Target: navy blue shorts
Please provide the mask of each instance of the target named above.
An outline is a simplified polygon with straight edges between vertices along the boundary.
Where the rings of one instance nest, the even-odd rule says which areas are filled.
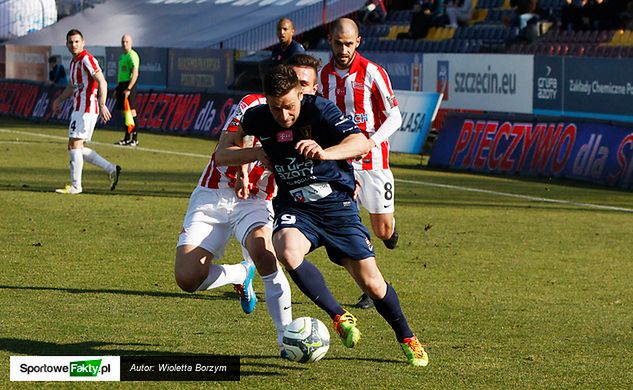
[[[354,260],[360,260],[375,256],[369,233],[366,227],[362,224],[356,202],[345,202],[345,206],[341,208],[340,204],[332,208],[324,207],[312,207],[308,204],[297,205],[293,204],[275,204],[275,211],[274,232],[287,228],[298,228],[311,243],[311,252],[321,246],[325,247],[330,259],[339,265],[342,258],[350,258]]]

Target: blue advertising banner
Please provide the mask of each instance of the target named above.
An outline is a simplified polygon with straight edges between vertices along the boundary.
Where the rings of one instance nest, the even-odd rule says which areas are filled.
[[[137,84],[139,89],[165,89],[167,85],[168,57],[168,49],[164,48],[142,47],[133,47],[139,56],[140,60],[139,78]],[[118,61],[123,51],[121,47],[106,47],[106,63],[105,67],[106,73],[106,78],[110,87],[114,88],[117,83],[118,65]]]
[[[631,110],[633,106],[633,73],[628,70],[633,68],[633,59],[596,58],[584,57],[546,57],[536,56],[534,63],[534,97],[533,110],[534,114],[613,120],[627,122],[633,122],[633,114]]]
[[[168,54],[169,58],[168,81],[168,88],[186,90],[223,90],[233,83],[234,54],[233,50],[217,49],[169,49]]]
[[[416,92],[395,90],[395,93],[402,116],[402,126],[389,138],[390,149],[395,152],[417,154],[421,153],[422,148],[430,130],[431,124],[435,117],[439,108],[441,96],[439,93],[431,92]]]
[[[492,120],[474,116],[455,116],[447,117],[444,127],[435,142],[429,164],[436,167],[491,173],[518,174],[528,176],[544,176],[559,177],[630,189],[633,189],[633,128],[603,124],[553,120],[543,121],[512,119],[502,117]]]
[[[564,57],[534,56],[534,79],[533,94],[534,100],[533,107],[534,113],[539,109],[560,113],[563,111],[564,78],[563,77],[563,63]]]
[[[362,52],[363,56],[385,68],[390,78],[393,89],[412,91],[422,91],[422,55],[415,53],[397,53],[375,52]]]

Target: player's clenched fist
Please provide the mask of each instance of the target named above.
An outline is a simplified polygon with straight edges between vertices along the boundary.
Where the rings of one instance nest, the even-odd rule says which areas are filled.
[[[300,154],[306,158],[320,160],[326,160],[325,152],[317,142],[313,140],[308,139],[306,140],[301,140],[297,143],[295,147],[299,154]]]

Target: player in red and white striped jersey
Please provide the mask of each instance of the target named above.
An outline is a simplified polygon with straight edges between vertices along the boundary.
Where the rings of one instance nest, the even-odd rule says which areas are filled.
[[[263,281],[267,306],[277,332],[277,341],[281,350],[284,329],[292,320],[290,287],[284,272],[278,265],[272,244],[272,223],[273,213],[271,200],[277,191],[273,176],[260,162],[240,167],[218,162],[216,148],[202,174],[196,188],[192,193],[177,247],[175,263],[175,275],[178,285],[184,290],[190,292],[208,290],[232,283],[240,296],[243,310],[248,314],[254,309],[257,300],[252,285],[255,266]],[[249,94],[241,100],[234,114],[226,123],[219,142],[235,132],[245,111],[250,108],[267,102],[263,95]],[[243,263],[238,264],[211,264],[222,257],[231,234],[242,244]],[[256,144],[246,152],[256,152],[262,149]]]
[[[239,167],[235,166],[221,166],[217,164],[214,151],[209,162],[201,175],[198,185],[210,189],[225,188],[235,189],[236,177]],[[265,169],[261,163],[250,164],[248,168],[249,183],[253,183],[250,193],[255,196],[263,197],[267,200],[271,200],[274,196],[276,192],[276,187],[274,181],[274,175],[269,171]],[[240,101],[232,118],[227,122],[223,131],[228,132],[236,132],[244,112],[249,108],[266,103],[265,97],[260,94],[248,94]],[[259,142],[255,142],[256,147]]]
[[[106,105],[107,91],[107,82],[96,59],[85,49],[85,41],[82,33],[78,30],[73,29],[68,32],[66,38],[66,45],[73,57],[70,64],[70,82],[66,88],[53,102],[52,108],[56,113],[60,110],[62,102],[72,96],[72,111],[69,127],[69,138],[68,147],[70,158],[70,166],[71,184],[62,189],[57,189],[56,192],[64,194],[78,194],[82,192],[82,174],[84,160],[89,162],[103,169],[108,173],[110,181],[110,189],[114,190],[118,182],[121,167],[106,160],[95,151],[84,146],[84,142],[89,142],[92,136],[96,122],[99,117],[105,122],[110,119],[111,115]]]
[[[332,50],[332,59],[320,72],[319,92],[326,98],[336,103],[339,108],[358,125],[373,146],[371,151],[360,160],[354,161],[355,175],[361,186],[358,198],[362,205],[369,211],[373,232],[391,249],[395,248],[397,237],[393,215],[394,211],[394,181],[389,165],[389,146],[388,137],[398,129],[402,122],[401,114],[386,71],[378,65],[362,57],[356,50],[361,41],[356,24],[351,19],[343,18],[335,21],[329,38]]]
[[[402,117],[387,72],[380,66],[364,58],[356,50],[362,41],[356,24],[352,19],[342,18],[334,21],[329,37],[332,53],[332,60],[321,69],[319,91],[324,97],[334,102],[362,131],[368,138],[372,146],[371,151],[360,159],[353,162],[356,180],[361,184],[357,199],[369,213],[373,233],[384,242],[387,248],[392,249],[396,247],[398,239],[394,216],[395,186],[393,175],[389,166],[389,146],[388,137],[398,130],[402,123]],[[364,293],[356,306],[362,308],[372,307],[373,303]]]

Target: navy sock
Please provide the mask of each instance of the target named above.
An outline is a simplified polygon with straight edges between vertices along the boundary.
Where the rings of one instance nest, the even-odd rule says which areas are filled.
[[[387,284],[387,291],[385,295],[381,300],[373,299],[377,311],[389,324],[395,332],[398,342],[403,342],[405,338],[413,337],[413,333],[408,324],[406,318],[402,312],[399,300],[397,294],[390,284]]]
[[[289,272],[292,279],[304,294],[309,298],[319,307],[328,313],[331,318],[345,312],[335,298],[327,286],[322,274],[317,267],[310,263],[305,258],[301,265],[295,269]]]

